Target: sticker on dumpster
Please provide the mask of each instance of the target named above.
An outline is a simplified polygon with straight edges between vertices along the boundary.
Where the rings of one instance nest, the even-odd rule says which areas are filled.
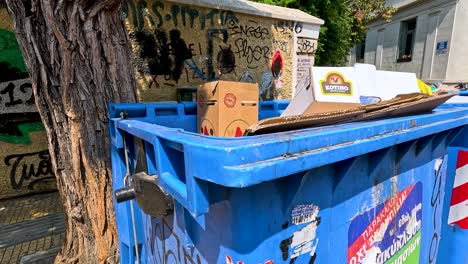
[[[452,194],[450,205],[450,209],[449,213],[448,222],[451,225],[456,225],[462,229],[468,229],[468,151],[459,151],[456,165],[456,169]]]
[[[244,262],[243,261],[239,261],[235,262],[233,260],[230,256],[226,256],[226,264],[244,264]],[[264,264],[274,264],[272,260],[270,260],[263,263]]]
[[[367,263],[419,263],[419,257],[421,237],[422,199],[422,184],[419,182],[410,186],[396,195],[392,197],[384,203],[354,218],[351,223],[348,234],[348,264]]]
[[[297,225],[310,222],[316,219],[317,216],[319,211],[319,207],[315,205],[311,204],[307,204],[305,205],[298,205],[294,207],[291,214],[292,218],[292,223],[296,225]]]

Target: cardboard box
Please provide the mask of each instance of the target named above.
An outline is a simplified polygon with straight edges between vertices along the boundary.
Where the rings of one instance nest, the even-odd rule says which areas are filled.
[[[296,94],[287,109],[283,112],[282,116],[291,116],[332,111],[336,111],[348,109],[354,107],[361,102],[360,97],[369,98],[379,98],[382,100],[389,100],[400,94],[420,93],[420,91],[415,73],[383,71],[377,71],[374,65],[364,64],[357,64],[353,67],[313,67],[310,71],[309,76],[305,75],[298,83],[296,87]]]
[[[385,71],[376,70],[375,65],[364,64],[357,64],[354,66],[355,72],[354,77],[354,81],[359,87],[361,97],[362,96],[373,96],[378,97],[382,100],[389,100],[400,94],[407,94],[420,92],[417,80],[415,73]]]
[[[313,114],[325,112],[345,110],[353,108],[359,105],[360,99],[359,87],[353,83],[354,75],[354,67],[315,67],[310,69],[309,73],[304,75],[302,79],[298,81],[296,88],[296,95],[282,115],[282,117],[302,115]]]
[[[226,137],[238,137],[242,136],[247,128],[258,121],[258,84],[222,81],[216,81],[202,85],[199,89],[197,95],[197,126],[198,132],[206,135]]]

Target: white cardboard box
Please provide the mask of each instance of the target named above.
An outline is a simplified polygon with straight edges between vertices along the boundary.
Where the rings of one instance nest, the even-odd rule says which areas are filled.
[[[322,102],[331,102],[354,103],[360,103],[360,96],[359,87],[355,81],[354,74],[354,67],[313,67],[312,71],[314,96],[315,101]]]
[[[415,93],[420,92],[417,81],[416,74],[412,73],[384,71],[378,71],[374,65],[364,64],[357,64],[353,67],[313,67],[308,76],[298,82],[296,89],[296,94],[287,109],[283,112],[282,116],[302,115],[309,107],[314,102],[352,103],[353,104],[360,103],[360,97],[365,96],[378,97],[382,100],[388,100],[393,98],[399,94]]]

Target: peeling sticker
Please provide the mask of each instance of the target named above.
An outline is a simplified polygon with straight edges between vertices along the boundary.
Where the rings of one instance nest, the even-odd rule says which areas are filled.
[[[312,212],[313,218],[310,223],[298,231],[294,232],[292,236],[282,240],[279,247],[280,247],[282,254],[282,258],[285,262],[290,257],[290,263],[294,263],[297,259],[299,257],[303,255],[309,255],[309,263],[314,263],[317,256],[316,254],[316,250],[319,240],[316,236],[317,227],[320,225],[321,218],[317,216],[319,210],[317,206],[314,206]],[[306,211],[310,209],[307,205],[305,208],[309,208]]]
[[[292,240],[291,247],[293,250],[291,257],[293,259],[298,257],[301,255],[309,253],[311,257],[314,255],[318,242],[318,238],[316,238],[316,232],[317,226],[316,222],[312,222],[305,227],[299,231],[294,233]]]
[[[298,205],[294,207],[291,213],[292,219],[292,223],[296,225],[302,224],[304,223],[308,223],[316,219],[317,216],[319,211],[319,207],[315,205],[311,204],[306,204],[308,205]]]
[[[419,181],[393,196],[385,202],[354,218],[351,222],[348,235],[348,264],[367,263],[419,263],[420,241],[421,237],[422,199],[422,185]]]

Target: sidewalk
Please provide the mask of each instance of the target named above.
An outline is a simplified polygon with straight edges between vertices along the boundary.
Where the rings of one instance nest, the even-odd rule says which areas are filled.
[[[0,200],[0,264],[20,263],[24,264],[31,263],[52,263],[64,240],[64,229],[65,231],[63,209],[57,192],[40,194],[23,197],[4,200]]]

